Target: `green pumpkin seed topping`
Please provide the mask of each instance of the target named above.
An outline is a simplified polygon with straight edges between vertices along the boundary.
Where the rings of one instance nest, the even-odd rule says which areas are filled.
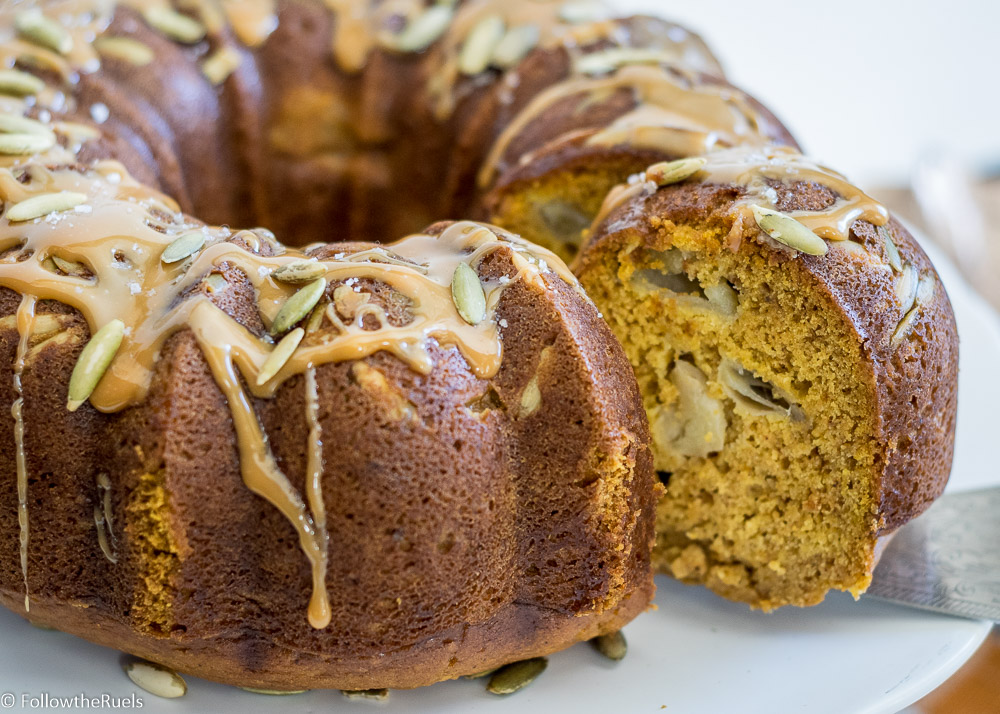
[[[101,37],[94,41],[93,45],[100,55],[116,59],[140,67],[151,64],[155,58],[153,50],[143,42],[127,37]]]
[[[195,44],[204,38],[207,32],[203,24],[188,16],[169,8],[159,7],[150,7],[143,14],[144,18],[149,25],[170,39],[183,44]]]
[[[825,255],[829,249],[825,241],[804,225],[792,217],[778,211],[760,206],[754,204],[751,208],[758,226],[775,241],[808,255]]]
[[[74,368],[69,383],[67,409],[74,413],[91,395],[98,385],[114,358],[124,337],[125,325],[121,320],[112,320],[94,335],[81,353]]]
[[[307,316],[313,309],[325,293],[327,282],[323,277],[302,288],[290,297],[278,312],[269,330],[272,335],[282,334]]]
[[[34,43],[63,55],[69,53],[73,46],[73,40],[69,33],[60,23],[47,17],[37,8],[19,12],[15,18],[15,28],[19,35]]]
[[[403,52],[417,52],[425,50],[445,33],[451,22],[454,13],[454,9],[444,4],[437,4],[428,8],[411,20],[403,31],[391,39],[390,44],[391,48]]]
[[[627,642],[621,630],[616,632],[599,636],[589,641],[593,647],[601,654],[609,659],[616,661],[622,660],[625,656],[627,652]]]
[[[275,347],[268,357],[261,369],[256,380],[257,386],[262,386],[276,375],[292,356],[305,335],[305,331],[301,328],[296,328],[287,334]]]
[[[708,160],[699,157],[681,159],[673,161],[657,163],[649,167],[646,172],[646,179],[654,182],[661,187],[681,182],[692,176],[706,166]]]
[[[162,262],[169,264],[175,263],[183,260],[187,258],[201,250],[205,244],[207,238],[204,232],[200,230],[196,230],[184,234],[176,239],[166,247],[161,255]]]
[[[481,282],[475,271],[466,263],[462,262],[456,268],[451,285],[452,297],[459,314],[465,321],[472,325],[478,325],[486,316],[486,302],[485,293]]]
[[[532,683],[547,667],[547,658],[540,657],[509,664],[499,669],[491,676],[486,689],[492,694],[507,695],[516,692]]]
[[[311,282],[324,276],[328,269],[315,259],[293,261],[278,268],[270,275],[274,279],[287,284],[303,284]]]
[[[37,77],[29,73],[13,69],[0,70],[0,94],[20,97],[32,95],[39,93],[44,89],[45,83]]]
[[[86,202],[88,198],[86,194],[66,191],[42,194],[16,203],[7,210],[6,217],[11,222],[16,222],[32,220],[53,213],[72,209]]]

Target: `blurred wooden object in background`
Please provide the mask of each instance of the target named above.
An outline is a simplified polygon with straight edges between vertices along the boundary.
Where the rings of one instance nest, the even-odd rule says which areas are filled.
[[[993,633],[969,662],[955,675],[944,684],[912,707],[913,714],[997,714],[1000,710],[1000,635],[995,628]]]

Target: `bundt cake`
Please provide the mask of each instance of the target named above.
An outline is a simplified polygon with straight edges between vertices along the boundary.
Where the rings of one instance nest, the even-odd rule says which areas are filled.
[[[384,237],[387,231],[441,214],[448,180],[461,187],[460,157],[488,149],[465,147],[495,96],[448,44],[422,54],[452,18],[456,34],[473,9],[436,5],[398,27],[419,4],[385,7],[305,2],[168,4],[73,2],[4,6],[0,95],[0,316],[0,351],[12,368],[1,389],[0,600],[34,621],[222,682],[263,689],[414,687],[536,656],[618,629],[649,605],[655,488],[647,426],[632,372],[619,345],[558,257],[496,228],[473,222],[444,223],[391,244],[354,241],[300,252],[284,248],[269,231],[214,227],[181,210],[188,207],[225,224],[266,220],[293,243]],[[524,3],[510,10],[509,22],[537,18],[539,52],[554,52],[561,38],[588,26],[558,20],[559,5]],[[427,91],[424,79],[450,74],[455,86]],[[510,62],[533,50],[521,42]]]
[[[955,426],[958,354],[956,326],[947,295],[925,253],[886,209],[835,173],[784,147],[741,147],[654,166],[611,193],[576,266],[580,279],[621,341],[636,372],[651,427],[656,468],[667,490],[657,509],[656,568],[686,582],[703,583],[721,595],[768,610],[785,604],[812,605],[834,587],[860,594],[870,581],[879,539],[923,511],[942,492],[950,470]]]
[[[877,538],[925,508],[946,479],[954,421],[955,331],[946,296],[920,249],[876,202],[798,155],[794,138],[766,108],[727,83],[716,59],[695,34],[655,17],[614,18],[599,5],[571,0],[49,0],[0,7],[0,350],[13,369],[0,384],[0,602],[36,621],[208,678],[258,689],[413,687],[539,656],[618,628],[649,606],[653,567],[762,607],[817,602],[829,588],[863,589]],[[561,260],[573,258],[596,309]]]

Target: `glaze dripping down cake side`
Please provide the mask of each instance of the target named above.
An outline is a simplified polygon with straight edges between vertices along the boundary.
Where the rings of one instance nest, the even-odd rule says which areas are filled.
[[[767,610],[786,604],[815,605],[832,588],[861,593],[870,582],[878,540],[927,508],[945,487],[951,463],[956,409],[957,335],[949,300],[932,265],[911,236],[880,205],[838,175],[785,148],[740,149],[653,168],[610,196],[576,267],[581,280],[623,344],[636,372],[651,427],[656,467],[667,491],[658,508],[654,562],[660,571]]]

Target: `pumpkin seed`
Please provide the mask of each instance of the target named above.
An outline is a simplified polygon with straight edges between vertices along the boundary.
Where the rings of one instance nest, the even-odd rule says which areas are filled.
[[[143,14],[144,18],[149,25],[170,39],[183,44],[195,44],[204,38],[207,31],[204,25],[195,19],[169,8],[161,7],[150,7]]]
[[[123,340],[125,326],[122,321],[117,319],[111,321],[95,333],[81,353],[74,368],[69,382],[67,408],[70,412],[74,412],[91,396],[113,360]]]
[[[124,37],[101,37],[94,41],[94,46],[101,55],[123,61],[138,67],[149,65],[155,58],[154,51],[146,44],[132,38]]]
[[[0,94],[15,96],[26,96],[36,94],[44,89],[45,83],[40,79],[29,73],[13,69],[0,70]]]
[[[232,73],[238,69],[242,61],[242,55],[234,48],[226,46],[218,50],[205,59],[201,66],[202,73],[213,85],[218,86],[224,83]]]
[[[589,641],[593,647],[601,654],[609,659],[616,661],[622,660],[625,656],[627,652],[627,643],[622,631],[599,636]]]
[[[458,68],[463,74],[470,75],[478,74],[486,69],[505,33],[505,22],[500,15],[493,14],[483,18],[473,27],[466,37],[458,58]]]
[[[178,698],[186,694],[187,688],[186,682],[177,673],[172,670],[157,664],[142,660],[132,660],[126,665],[125,670],[132,682],[149,693],[164,698]]]
[[[206,241],[206,236],[203,231],[198,230],[186,233],[177,238],[166,247],[161,255],[162,262],[169,264],[175,263],[185,259],[202,249]]]
[[[894,349],[901,343],[913,326],[919,316],[922,309],[933,297],[935,290],[934,280],[929,276],[921,276],[919,280],[915,292],[915,296],[911,307],[900,321],[890,338],[890,347]]]
[[[340,690],[345,697],[352,699],[368,699],[380,701],[386,700],[389,695],[389,689],[370,689],[366,690]]]
[[[915,268],[910,264],[906,264],[901,271],[900,275],[896,279],[894,285],[894,290],[897,300],[904,310],[904,312],[910,309],[913,305],[916,299],[919,277]]]
[[[897,247],[894,242],[889,232],[886,228],[882,227],[880,231],[883,235],[888,262],[893,269],[897,272],[902,271],[903,266],[901,257]]]
[[[51,129],[45,124],[41,122],[18,114],[10,113],[4,113],[0,115],[0,132],[12,134],[37,134],[41,136],[51,136],[54,141],[55,137]]]
[[[82,143],[89,140],[95,140],[101,138],[101,132],[94,128],[83,124],[72,122],[55,122],[52,128],[58,133],[66,137],[70,142],[77,143]]]
[[[257,386],[262,386],[276,375],[292,356],[305,335],[305,331],[301,328],[296,328],[287,334],[274,348],[262,366],[256,380]]]
[[[601,3],[590,0],[578,0],[564,3],[560,8],[559,13],[559,18],[565,22],[572,24],[580,24],[584,23],[595,22],[606,19],[608,14],[605,6]]]
[[[0,154],[9,155],[28,155],[45,152],[53,147],[56,142],[54,134],[26,133],[5,133],[0,135]]]
[[[56,255],[52,255],[51,258],[56,267],[63,272],[70,276],[78,277],[84,274],[85,270],[84,266],[80,263],[66,260]]]
[[[538,384],[537,373],[530,380],[523,391],[521,397],[519,418],[526,418],[536,412],[541,405],[542,397]]]
[[[325,278],[321,278],[300,289],[288,299],[276,315],[270,329],[272,335],[284,333],[310,313],[325,293],[327,282]]]
[[[646,179],[654,182],[661,187],[681,182],[692,176],[703,168],[707,164],[707,160],[699,157],[686,158],[668,162],[660,162],[649,167],[646,172]]]
[[[906,313],[895,329],[890,339],[890,348],[896,348],[910,330],[913,324],[919,315],[920,307],[914,307]]]
[[[271,278],[287,284],[306,284],[326,275],[327,269],[325,265],[313,259],[293,261],[281,266],[271,273]]]
[[[61,74],[64,68],[63,60],[57,55],[48,50],[41,48],[37,48],[32,46],[25,49],[18,54],[16,58],[16,63],[32,70]]]
[[[525,687],[535,680],[547,668],[547,658],[540,657],[510,664],[501,668],[492,675],[487,686],[487,691],[494,694],[505,695],[513,693]]]
[[[604,50],[583,55],[576,60],[574,64],[575,69],[579,74],[598,75],[611,73],[624,66],[642,64],[660,64],[671,61],[674,57],[660,50],[622,47]]]
[[[895,349],[908,333],[919,316],[921,309],[933,299],[935,288],[935,279],[929,275],[923,275],[917,280],[911,307],[908,309],[894,331],[890,339],[890,346]],[[906,270],[917,274],[911,265],[906,265]]]
[[[326,306],[318,306],[312,311],[306,324],[306,334],[312,334],[321,327],[329,305]]]
[[[261,689],[246,687],[239,687],[245,691],[256,694],[275,696],[296,695],[305,693],[309,690],[295,690],[291,691],[273,690]]]
[[[751,208],[758,226],[774,240],[784,245],[809,255],[825,255],[829,249],[825,241],[804,225],[795,219],[778,211],[753,204]]]
[[[73,48],[73,40],[67,30],[59,23],[47,17],[37,8],[19,12],[15,17],[15,30],[26,39],[34,43],[63,55],[67,54]]]
[[[934,295],[935,291],[935,279],[929,275],[925,275],[920,277],[918,284],[916,299],[916,304],[923,306],[930,302]]]
[[[495,66],[505,69],[509,69],[515,66],[530,52],[538,45],[541,36],[540,29],[535,25],[522,25],[508,30],[502,39],[495,47],[491,63]]]
[[[84,203],[88,198],[86,194],[74,192],[63,191],[59,192],[42,194],[22,201],[15,204],[8,209],[6,215],[10,222],[25,221],[30,220],[56,212],[68,210]],[[0,136],[0,141],[4,137]]]
[[[454,12],[453,8],[442,4],[438,4],[428,8],[410,21],[404,30],[391,39],[391,47],[402,52],[416,52],[423,51],[444,34],[451,22]]]
[[[477,325],[485,318],[486,310],[486,302],[485,293],[481,282],[475,271],[466,262],[460,262],[453,275],[451,290],[454,303],[461,317],[471,325]]]

